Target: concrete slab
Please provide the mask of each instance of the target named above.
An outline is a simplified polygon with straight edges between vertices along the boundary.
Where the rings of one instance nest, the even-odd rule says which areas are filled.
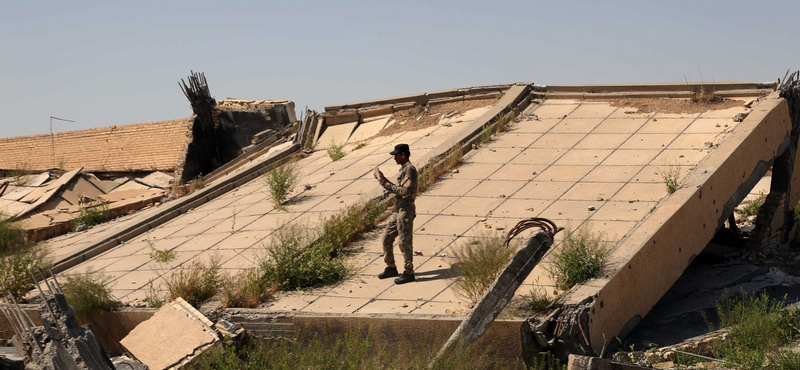
[[[123,184],[117,187],[108,194],[113,194],[119,192],[134,190],[148,190],[151,188],[148,186],[135,181],[128,181]]]
[[[170,187],[171,183],[174,179],[174,177],[169,175],[162,172],[156,171],[142,178],[138,178],[134,181],[136,181],[150,187],[154,187],[162,189],[166,189]]]
[[[325,131],[319,138],[315,147],[316,150],[321,150],[330,148],[334,145],[344,145],[350,137],[358,122],[350,122],[326,127]]]
[[[209,330],[211,323],[195,310],[189,313],[185,307],[190,307],[185,301],[178,304],[167,304],[156,312],[153,317],[134,328],[120,343],[138,360],[152,369],[156,370],[165,369],[181,363],[185,359],[192,356],[198,351],[218,341],[219,337],[213,330]]]

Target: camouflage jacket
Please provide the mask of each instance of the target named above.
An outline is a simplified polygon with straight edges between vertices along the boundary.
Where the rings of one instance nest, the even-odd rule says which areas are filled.
[[[418,184],[418,173],[416,168],[409,161],[402,166],[398,175],[397,185],[389,181],[386,182],[383,187],[388,191],[396,195],[397,197],[397,204],[400,206],[405,203],[413,203],[416,196]]]

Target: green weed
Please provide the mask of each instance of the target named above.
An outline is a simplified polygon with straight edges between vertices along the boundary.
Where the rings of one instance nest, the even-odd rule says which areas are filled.
[[[735,209],[735,213],[742,219],[751,216],[755,216],[758,214],[759,210],[764,203],[766,199],[767,195],[762,192],[760,192],[758,197],[750,201],[740,204],[740,206]]]
[[[354,151],[357,150],[361,149],[367,146],[368,144],[366,140],[360,140],[353,149]]]
[[[482,144],[486,143],[492,140],[492,136],[494,133],[494,129],[493,131],[492,125],[486,124],[488,125],[484,126],[478,138],[477,142],[479,145]]]
[[[182,265],[177,269],[172,272],[170,276],[166,278],[164,282],[166,286],[168,299],[171,300],[181,297],[193,306],[196,307],[216,294],[220,287],[220,259],[216,256],[211,258],[208,264],[199,261],[195,261]]]
[[[333,142],[332,142],[330,147],[327,150],[328,155],[331,159],[333,161],[337,161],[343,158],[345,155],[343,148],[344,148],[344,145],[338,145]]]
[[[565,237],[559,249],[551,255],[548,271],[554,280],[558,289],[565,291],[580,283],[600,275],[607,263],[609,254],[603,241],[603,234],[593,234],[586,226],[574,231],[565,230]]]
[[[507,131],[509,126],[516,116],[515,110],[510,112],[506,113],[499,116],[495,125],[495,133],[498,133]]]
[[[475,303],[481,298],[513,257],[516,248],[504,247],[504,238],[489,231],[486,231],[468,239],[452,252],[456,261],[453,268],[458,275],[454,283],[454,289],[458,294]]]
[[[554,355],[548,352],[538,357],[534,358],[533,363],[529,369],[530,370],[567,370],[567,365],[561,363],[559,359]]]
[[[392,370],[397,369],[428,369],[441,370],[445,369],[506,370],[522,368],[522,363],[509,359],[499,359],[490,353],[491,349],[473,344],[457,350],[432,367],[428,367],[430,361],[439,349],[439,345],[431,345],[424,340],[412,340],[392,341],[381,339],[378,333],[368,329],[354,328],[342,334],[324,331],[310,335],[309,339],[304,339],[305,332],[299,331],[297,340],[275,340],[246,346],[238,350],[232,346],[211,349],[208,356],[203,359],[202,368],[225,370],[241,369],[245,370],[256,369],[382,369]],[[560,364],[553,356],[545,356],[537,370],[562,370],[566,367]]]
[[[296,164],[292,163],[289,163],[267,172],[264,177],[268,187],[274,207],[280,210],[284,210],[284,204],[289,194],[294,188],[298,179],[298,173]]]
[[[151,250],[149,254],[152,259],[158,262],[163,263],[169,262],[177,257],[177,252],[167,249],[159,249],[155,248],[153,244],[148,239],[148,243],[150,243]]]
[[[790,347],[797,338],[800,316],[795,310],[787,309],[783,302],[771,299],[766,293],[757,294],[753,293],[745,293],[739,299],[725,298],[717,302],[716,310],[720,320],[720,327],[728,328],[729,335],[727,340],[721,342],[716,350],[718,356],[722,356],[725,360],[735,364],[737,369],[800,369],[800,355],[792,351]],[[710,329],[714,329],[713,325],[709,324]]]
[[[107,221],[110,217],[110,212],[106,203],[102,202],[93,202],[81,206],[79,216],[72,221],[76,228],[81,225],[85,225],[87,228]]]
[[[339,281],[350,273],[345,257],[342,252],[358,235],[375,227],[384,215],[388,204],[380,202],[369,202],[365,204],[358,203],[322,221],[319,227],[311,229],[295,224],[286,225],[275,233],[269,244],[264,247],[264,255],[261,259],[260,266],[267,287],[274,287],[284,290],[296,290]]]
[[[673,194],[679,187],[679,183],[678,181],[680,177],[680,167],[676,165],[670,165],[667,169],[661,172],[660,174],[665,184],[668,194]]]
[[[120,302],[115,299],[112,294],[110,285],[111,277],[96,271],[90,270],[83,274],[73,275],[67,276],[62,288],[65,298],[79,319],[85,319],[93,313],[100,311],[109,311],[119,306]]]

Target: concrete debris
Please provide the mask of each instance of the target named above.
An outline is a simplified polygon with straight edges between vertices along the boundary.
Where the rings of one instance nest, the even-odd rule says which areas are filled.
[[[165,189],[169,188],[175,177],[169,175],[162,172],[157,171],[148,175],[143,178],[138,178],[134,181],[136,181],[147,186],[151,188],[156,187],[154,188]]]
[[[215,324],[180,297],[161,308],[148,320],[138,325],[124,338],[120,342],[127,351],[151,370],[187,368],[194,364],[200,354],[214,346],[221,346],[221,337],[229,337],[235,340],[243,336],[244,329],[225,320],[221,320]]]
[[[88,324],[80,326],[72,309],[68,304],[54,275],[49,278],[39,275],[47,288],[45,292],[37,283],[42,301],[39,305],[39,314],[44,326],[34,326],[32,320],[19,306],[11,295],[2,310],[6,317],[12,325],[16,334],[12,340],[17,350],[26,360],[26,369],[35,370],[97,370],[114,369],[114,366]]]
[[[733,117],[734,122],[741,122],[748,116],[750,112],[745,112],[737,114],[734,118]]]

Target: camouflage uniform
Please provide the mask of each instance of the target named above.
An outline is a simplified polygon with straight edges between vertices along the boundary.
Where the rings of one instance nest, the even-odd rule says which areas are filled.
[[[415,210],[415,200],[418,183],[418,173],[416,169],[409,161],[402,165],[397,181],[398,186],[388,181],[382,186],[388,191],[396,195],[396,207],[390,218],[383,235],[383,248],[385,256],[384,261],[388,267],[396,267],[393,250],[393,244],[396,237],[400,237],[399,248],[403,255],[404,259],[404,270],[406,274],[413,275],[413,221],[416,215]]]

